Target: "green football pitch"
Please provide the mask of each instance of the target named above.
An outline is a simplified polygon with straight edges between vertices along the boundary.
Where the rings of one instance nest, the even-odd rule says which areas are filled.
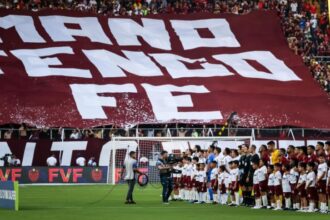
[[[190,204],[186,202],[173,202],[169,205],[165,205],[161,204],[160,189],[149,186],[143,189],[136,187],[135,195],[136,205],[126,205],[123,203],[127,187],[123,185],[116,186],[110,194],[107,194],[113,186],[94,186],[28,186],[20,187],[20,210],[18,212],[0,209],[0,219],[3,220],[62,220],[66,219],[71,220],[119,220],[123,219],[146,220],[174,220],[178,219],[201,220],[205,219],[238,220],[270,220],[274,219],[289,220],[302,220],[307,219],[311,220],[320,219],[330,219],[330,215],[323,215],[315,213],[298,213],[290,211],[254,210],[247,208],[224,207],[210,204]]]

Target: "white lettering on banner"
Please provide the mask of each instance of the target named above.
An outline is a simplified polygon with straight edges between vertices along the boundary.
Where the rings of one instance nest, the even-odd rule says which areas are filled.
[[[12,154],[12,153],[7,143],[8,142],[0,142],[0,158],[4,157],[7,154]],[[0,160],[0,167],[3,166],[4,166],[4,161],[2,160]]]
[[[71,47],[49,47],[51,48],[35,49],[23,49],[11,50],[10,52],[22,61],[27,73],[31,77],[57,76],[79,77],[84,78],[92,78],[91,72],[89,70],[73,68],[61,68],[49,67],[50,65],[55,66],[59,66],[63,64],[57,57],[46,57],[48,56],[53,56],[56,54],[74,54]],[[45,57],[47,58],[41,58]]]
[[[110,159],[111,153],[111,151],[112,149],[114,154],[118,149],[122,149],[126,150],[126,157],[130,151],[136,151],[137,147],[138,146],[136,141],[110,141],[105,144],[104,144],[100,153],[99,162],[99,166],[109,166]]]
[[[180,87],[172,85],[164,85],[156,86],[148,84],[142,84],[148,96],[152,106],[153,111],[157,120],[161,121],[165,121],[174,119],[183,120],[206,120],[223,119],[222,115],[220,111],[209,111],[201,112],[203,111],[187,112],[179,112],[177,107],[193,107],[193,103],[190,95],[181,95],[173,96],[171,92],[194,93],[210,93],[203,85],[189,85]]]
[[[34,155],[36,144],[35,142],[27,142],[25,148],[24,155],[22,163],[22,166],[31,166],[33,162]]]
[[[3,200],[16,200],[16,192],[13,190],[0,190],[0,199]]]
[[[213,48],[222,47],[241,47],[235,36],[232,32],[230,28],[229,23],[224,19],[203,19],[201,20],[170,20],[171,24],[179,38],[181,42],[184,49],[185,50],[193,49],[201,47],[209,47]],[[203,29],[206,28],[213,34],[214,38],[202,38],[199,34],[197,29]]]
[[[7,56],[7,54],[2,50],[0,50],[0,56]],[[3,74],[3,72],[1,68],[0,69],[0,74]]]
[[[60,159],[61,163],[60,166],[69,166],[71,165],[72,155],[73,151],[77,150],[81,151],[85,151],[87,147],[87,141],[68,141],[66,142],[53,142],[51,147],[51,151],[58,151],[62,152],[62,156]]]
[[[118,18],[110,19],[109,18],[108,23],[111,31],[116,40],[120,46],[142,46],[137,37],[138,36],[142,37],[151,47],[166,50],[171,50],[171,46],[170,39],[168,32],[166,28],[163,20],[142,18],[141,20],[143,25],[138,24],[138,23],[131,19]]]
[[[127,71],[138,76],[144,76],[148,77],[153,76],[163,76],[162,72],[155,64],[145,53],[141,52],[126,51],[122,51],[127,58],[121,56],[106,50],[83,50],[84,53],[88,58],[96,67],[103,77],[127,77],[123,70]]]
[[[197,59],[191,59],[180,56],[173,54],[165,53],[157,54],[148,54],[151,56],[161,65],[166,68],[168,72],[174,79],[178,78],[193,77],[203,77],[226,76],[235,75],[229,72],[223,65],[219,64],[212,64],[208,62],[205,58]],[[197,69],[188,69],[183,62],[191,63],[200,62],[202,67],[203,68]]]
[[[219,60],[232,67],[239,74],[244,77],[250,78],[254,78],[267,79],[281,81],[297,81],[301,80],[291,69],[287,67],[283,61],[276,58],[271,52],[267,51],[253,51],[249,52],[245,52],[236,54],[221,54],[212,56],[216,59]],[[251,60],[256,61],[261,64],[271,72],[269,73],[257,70],[249,64],[246,60]]]
[[[0,20],[0,27],[6,29],[8,29],[14,27],[16,31],[22,40],[23,42],[28,43],[46,43],[46,42],[39,34],[35,27],[33,19],[31,16],[17,15],[6,15],[8,16],[1,17]]]
[[[121,85],[109,84],[105,85],[85,84],[71,84],[70,87],[72,91],[73,96],[79,112],[83,119],[108,119],[102,107],[117,107],[116,99],[113,97],[106,97],[97,95],[100,93],[137,93],[137,90],[134,84],[125,84]]]
[[[59,16],[55,16],[40,16],[39,18],[44,28],[48,34],[54,42],[64,42],[77,41],[73,36],[87,37],[93,42],[108,44],[112,45],[112,43],[104,32],[97,18],[95,17],[77,17]],[[66,27],[65,24],[76,24],[80,26],[80,29],[74,29]]]

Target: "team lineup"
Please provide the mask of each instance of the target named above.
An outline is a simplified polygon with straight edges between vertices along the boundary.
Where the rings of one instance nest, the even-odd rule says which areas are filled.
[[[163,204],[169,204],[168,200],[185,201],[196,204],[209,203],[232,206],[246,206],[255,209],[292,210],[300,212],[313,212],[328,213],[328,202],[330,190],[329,147],[330,142],[319,142],[316,146],[310,145],[306,147],[295,147],[290,145],[287,150],[276,148],[274,141],[269,141],[267,145],[261,145],[257,154],[257,146],[244,144],[235,149],[226,148],[222,151],[216,144],[212,144],[207,150],[201,150],[199,146],[187,150],[178,158],[174,158],[165,151],[162,152],[157,164],[160,174],[161,183],[163,187]]]

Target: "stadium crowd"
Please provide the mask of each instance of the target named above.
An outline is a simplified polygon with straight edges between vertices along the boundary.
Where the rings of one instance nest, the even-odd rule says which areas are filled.
[[[330,54],[329,45],[329,40],[330,32],[327,9],[327,1],[323,0],[257,0],[253,1],[247,0],[0,0],[0,8],[37,11],[45,9],[84,11],[84,12],[102,14],[108,16],[147,16],[151,14],[184,14],[201,12],[205,12],[217,14],[225,13],[244,14],[248,13],[253,10],[277,10],[282,22],[282,27],[289,46],[295,53],[301,55],[306,65],[308,65],[313,76],[320,84],[325,91],[330,95],[330,67],[327,58]]]
[[[328,213],[328,200],[330,200],[330,140],[325,143],[319,141],[316,146],[311,145],[299,147],[288,146],[287,150],[283,149],[277,149],[274,141],[270,141],[265,145],[261,145],[256,153],[257,147],[254,145],[249,146],[244,144],[235,149],[226,148],[222,151],[216,143],[211,145],[207,150],[202,150],[198,145],[193,149],[188,149],[182,156],[175,167],[174,178],[174,200],[184,200],[193,203],[210,203],[233,206],[247,206],[256,209],[266,208],[276,210],[295,210],[299,212],[315,212]]]

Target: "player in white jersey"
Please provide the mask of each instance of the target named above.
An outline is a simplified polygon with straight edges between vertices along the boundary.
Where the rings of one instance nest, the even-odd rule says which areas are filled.
[[[219,166],[223,165],[227,168],[226,169],[228,173],[230,171],[230,167],[229,163],[233,160],[232,159],[230,155],[230,150],[229,148],[225,148],[223,152],[223,156]]]
[[[317,199],[316,180],[316,176],[314,170],[315,165],[314,162],[309,162],[307,165],[307,176],[306,183],[307,197],[309,205],[308,213],[309,212],[314,212],[315,206],[315,202]]]
[[[196,174],[196,187],[198,194],[198,200],[194,203],[205,203],[207,198],[207,185],[206,187],[207,182],[207,178],[206,174],[205,165],[204,163],[199,163],[197,167],[198,167]]]
[[[306,191],[306,182],[307,178],[306,169],[306,164],[302,162],[298,164],[299,177],[297,187],[298,195],[300,199],[300,205],[301,209],[297,211],[303,212],[307,211],[308,207],[307,208]]]
[[[227,171],[225,165],[221,165],[219,168],[218,181],[218,194],[219,200],[222,205],[224,205],[227,203],[228,199],[228,191],[230,180],[230,175]]]
[[[267,207],[268,205],[267,190],[268,192],[267,181],[267,173],[268,173],[266,165],[265,167],[265,162],[262,160],[260,160],[259,163],[259,169],[258,176],[259,186],[261,197],[262,205],[263,207]]]
[[[214,154],[215,156],[213,161],[216,161],[217,163],[217,167],[218,167],[222,164],[220,164],[224,157],[222,151],[221,153],[221,148],[217,147],[215,147],[214,152]]]
[[[239,171],[238,164],[239,166],[239,161],[235,160],[230,162],[231,171],[230,169],[231,187],[231,193],[232,203],[229,205],[234,206],[239,206],[240,204],[239,186]]]
[[[210,182],[211,188],[213,192],[213,203],[216,204],[219,202],[218,193],[217,195],[218,185],[217,181],[218,177],[218,172],[217,163],[216,161],[212,161],[210,165],[211,170],[210,175]]]
[[[283,165],[282,168],[283,173],[282,180],[282,185],[283,193],[285,201],[285,209],[288,210],[291,208],[291,193],[290,176],[290,166],[288,165]]]
[[[275,194],[276,208],[273,210],[282,210],[282,196],[283,192],[282,187],[282,179],[281,168],[281,164],[277,163],[274,166],[274,184]]]
[[[319,162],[319,164],[317,170],[317,178],[316,182],[320,205],[320,212],[323,213],[327,213],[327,207],[326,188],[327,174],[328,168],[327,164],[325,160],[325,156],[324,154],[320,154],[318,158]]]
[[[261,209],[262,207],[261,202],[261,198],[259,182],[259,172],[261,172],[261,170],[259,168],[259,164],[256,163],[258,162],[253,162],[252,165],[253,171],[254,169],[253,178],[253,188],[255,199],[255,207],[254,205],[253,209]]]
[[[275,208],[275,194],[274,181],[275,177],[274,172],[274,167],[273,165],[269,165],[268,168],[268,194],[270,199],[271,205],[266,208],[270,208],[269,209],[271,208]]]
[[[198,201],[198,193],[196,187],[196,180],[195,176],[198,174],[197,165],[199,163],[199,159],[198,157],[194,157],[192,160],[192,168],[190,174],[190,180],[191,180],[189,188],[190,188],[190,202],[194,202]]]
[[[174,185],[173,190],[173,196],[174,200],[181,200],[182,191],[181,193],[182,187],[181,182],[183,166],[182,160],[181,160],[179,161],[178,161],[177,165],[173,167],[174,172],[173,173],[173,181]]]
[[[291,166],[289,179],[291,188],[291,195],[293,206],[293,210],[299,210],[300,206],[299,208],[300,205],[298,193],[297,186],[299,175],[297,163],[293,162]]]
[[[184,157],[183,160],[182,174],[181,179],[181,184],[183,188],[182,189],[181,194],[182,192],[181,199],[187,201],[188,199],[188,193],[189,195],[188,186],[188,167],[190,162],[191,164],[191,159],[188,157]]]

